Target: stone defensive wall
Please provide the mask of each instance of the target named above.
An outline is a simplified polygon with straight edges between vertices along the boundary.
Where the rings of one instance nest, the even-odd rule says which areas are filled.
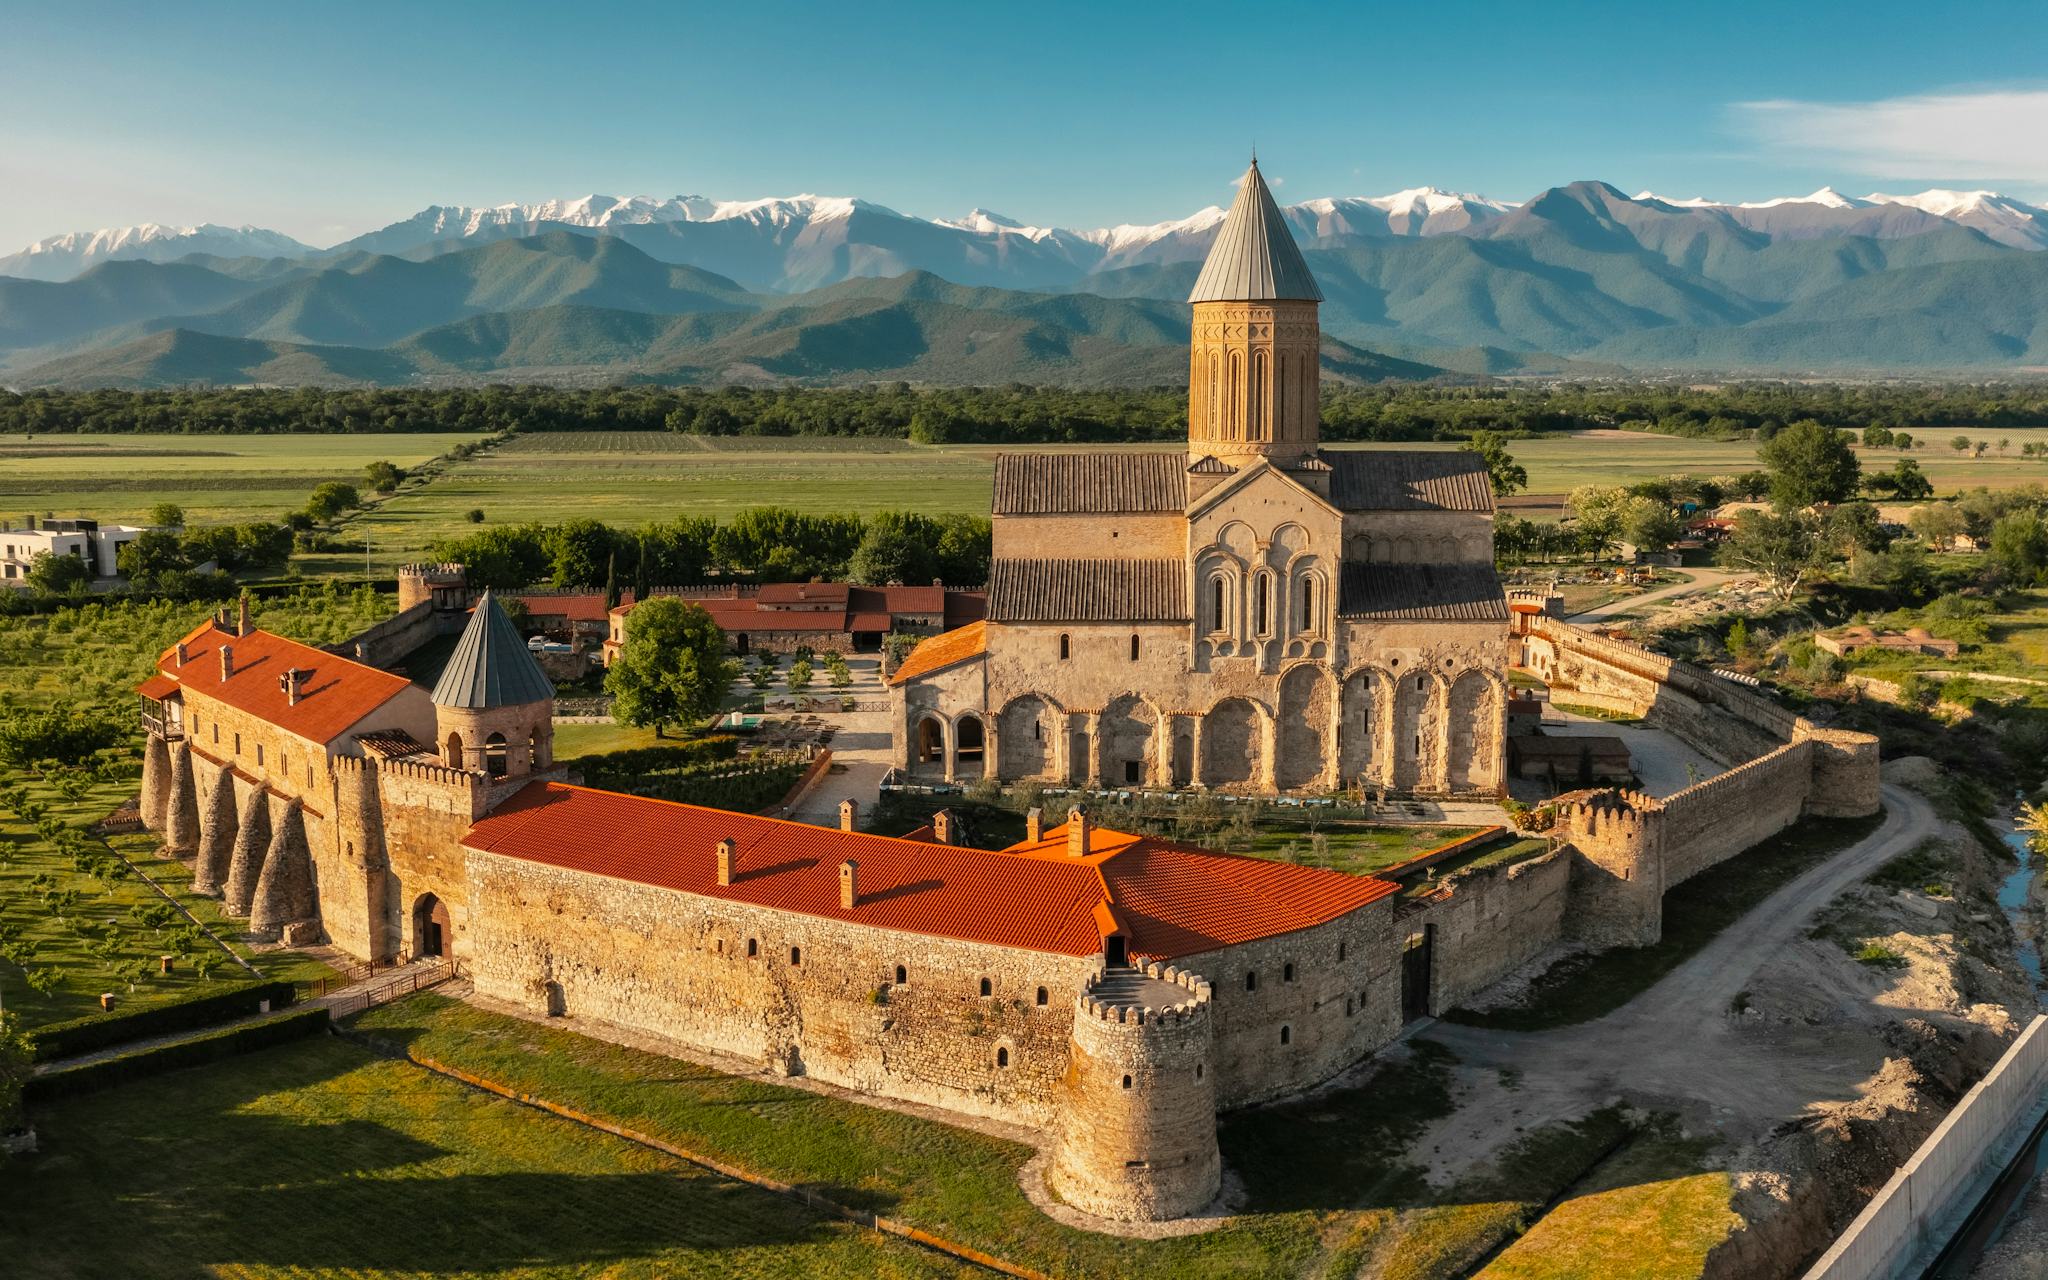
[[[1430,1014],[1459,1006],[1538,957],[1564,935],[1572,876],[1570,851],[1554,847],[1550,852],[1509,864],[1484,867],[1445,878],[1428,894],[1397,909],[1395,919],[1397,942],[1426,929],[1433,930]]]
[[[2037,1016],[1982,1081],[1973,1087],[1905,1164],[1899,1168],[1806,1275],[1804,1280],[1884,1280],[1921,1275],[2027,1141],[2048,1109],[2048,1017]]]
[[[410,604],[392,617],[376,623],[340,642],[323,646],[326,651],[372,666],[388,668],[444,632],[446,615],[429,599]]]

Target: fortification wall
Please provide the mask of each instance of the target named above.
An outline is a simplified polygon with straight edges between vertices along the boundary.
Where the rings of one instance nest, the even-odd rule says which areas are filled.
[[[356,762],[345,758],[334,761],[346,787],[348,770],[362,766],[373,770],[376,781],[376,823],[344,834],[362,851],[381,845],[386,874],[381,942],[401,957],[420,954],[413,912],[430,893],[447,905],[450,932],[443,945],[455,957],[468,957],[471,914],[465,852],[461,843],[471,825],[485,812],[484,780],[477,774],[430,764],[395,761]]]
[[[1561,849],[1505,866],[1485,868],[1446,879],[1424,906],[1396,918],[1398,937],[1433,925],[1431,1013],[1457,1007],[1554,946],[1564,934],[1571,879],[1571,854]]]
[[[431,599],[421,599],[405,608],[391,618],[375,623],[345,640],[322,647],[328,651],[368,665],[389,667],[442,633],[444,616],[460,617],[438,613]]]
[[[1400,1029],[1400,984],[1392,899],[1384,899],[1320,926],[1183,958],[1176,963],[1203,974],[1213,985],[1215,1091],[1218,1105],[1227,1108],[1262,1101],[1313,1086],[1344,1069],[1393,1039]]]
[[[1803,738],[1665,798],[1660,803],[1664,828],[1664,882],[1667,889],[1757,844],[1796,822],[1805,810],[1813,785],[1813,746]]]
[[[479,991],[490,996],[659,1035],[693,1047],[736,1055],[857,1090],[1032,1125],[1050,1123],[1056,1111],[1056,1086],[1067,1070],[1076,994],[1100,960],[992,947],[880,929],[689,894],[469,850],[469,932],[460,949]]]

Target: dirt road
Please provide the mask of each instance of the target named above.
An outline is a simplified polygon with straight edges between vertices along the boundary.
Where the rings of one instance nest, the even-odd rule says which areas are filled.
[[[1584,626],[1619,614],[1632,612],[1642,606],[1659,602],[1677,596],[1715,589],[1727,582],[1746,575],[1718,569],[1698,568],[1685,570],[1693,579],[1611,602],[1572,616],[1567,621]]]
[[[1689,1121],[1745,1136],[1803,1112],[1814,1101],[1847,1099],[1884,1059],[1883,1043],[1857,1023],[1766,1035],[1743,1027],[1730,1011],[1738,993],[1757,989],[1763,969],[1800,944],[1813,915],[1883,863],[1936,835],[1940,820],[1924,797],[1889,784],[1882,789],[1887,818],[1874,834],[1788,883],[1642,995],[1607,1017],[1576,1026],[1538,1033],[1516,1033],[1439,1022],[1421,1034],[1454,1050],[1469,1097],[1413,1149],[1432,1160],[1434,1176],[1449,1176],[1484,1159],[1523,1130],[1575,1116],[1613,1100],[1683,1113]]]

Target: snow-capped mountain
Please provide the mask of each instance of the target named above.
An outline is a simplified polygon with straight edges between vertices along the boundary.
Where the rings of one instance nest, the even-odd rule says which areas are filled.
[[[297,257],[313,252],[311,247],[280,233],[252,226],[228,227],[210,223],[183,227],[147,223],[130,227],[75,232],[45,239],[16,254],[0,258],[0,275],[56,282],[70,279],[105,261],[132,259],[164,262],[195,253],[232,257]]]
[[[1634,198],[1639,201],[1655,201],[1678,208],[1726,210],[1744,225],[1776,235],[1810,238],[1814,234],[1861,234],[1889,238],[1921,233],[1945,222],[1969,227],[2000,243],[2031,250],[2048,249],[2048,209],[1993,192],[1932,189],[1913,195],[1870,194],[1858,199],[1825,186],[1811,195],[1729,204],[1702,198],[1674,199],[1643,190]],[[1805,220],[1806,226],[1796,228],[1783,217],[1755,216],[1767,210]],[[1863,211],[1880,211],[1876,217],[1855,217]],[[1924,219],[1897,211],[1914,210]]]

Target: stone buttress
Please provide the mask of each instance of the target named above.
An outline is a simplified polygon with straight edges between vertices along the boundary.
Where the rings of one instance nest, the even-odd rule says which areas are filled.
[[[314,918],[316,914],[311,858],[305,830],[303,804],[295,797],[288,801],[275,827],[253,894],[250,923],[251,933],[275,938],[287,925]]]
[[[164,832],[166,849],[177,858],[190,859],[196,851],[200,840],[199,810],[191,752],[187,745],[181,742],[171,752],[170,781]]]
[[[192,885],[194,892],[218,897],[231,868],[234,843],[239,829],[234,775],[231,770],[221,769],[202,812],[201,831]]]
[[[270,799],[267,791],[259,788],[251,797],[244,810],[231,855],[229,873],[223,888],[224,907],[232,915],[247,916],[250,912],[265,853],[271,842]]]
[[[145,733],[145,743],[140,801],[140,816],[145,829],[162,834],[165,828],[170,790],[170,752],[165,738],[154,732]]]

